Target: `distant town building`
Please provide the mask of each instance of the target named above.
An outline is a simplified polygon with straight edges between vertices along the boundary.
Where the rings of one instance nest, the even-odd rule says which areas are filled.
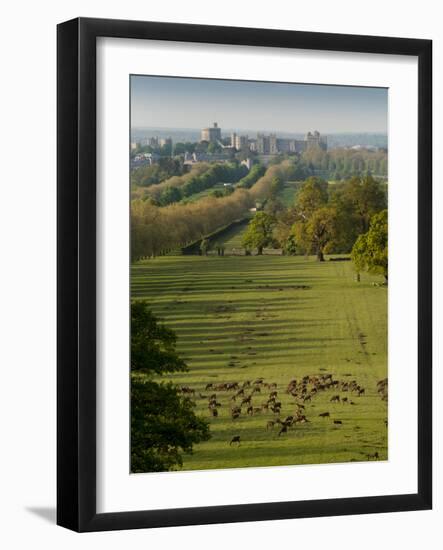
[[[172,138],[168,137],[169,138],[161,138],[159,141],[159,143],[160,147],[167,146],[172,146]]]
[[[307,144],[307,149],[309,149],[319,147],[324,150],[327,150],[327,139],[326,137],[322,137],[318,131],[314,131],[313,133],[309,132],[306,136],[305,140]]]
[[[249,143],[248,136],[246,135],[237,135],[235,141],[235,145],[234,145],[237,150],[241,150],[247,148],[248,148],[248,141]]]
[[[145,144],[150,147],[157,148],[159,144],[159,142],[158,137],[150,137],[146,139]]]
[[[248,158],[242,161],[241,160],[241,165],[242,165],[246,166],[248,170],[250,170],[253,164],[253,160],[250,158]]]
[[[246,135],[237,135],[236,133],[232,133],[231,136],[230,146],[231,148],[235,148],[237,150],[241,150],[247,148],[248,148],[249,144],[248,136]]]
[[[312,133],[309,131],[304,140],[300,140],[289,138],[279,138],[274,134],[266,135],[259,133],[257,135],[257,140],[255,142],[249,142],[250,149],[255,151],[261,155],[273,155],[281,153],[300,153],[314,147],[319,147],[324,150],[327,150],[327,142],[326,137],[321,136],[319,132],[316,131]]]
[[[156,153],[142,153],[135,155],[131,161],[131,169],[136,168],[142,166],[151,165],[157,163],[161,156]]]
[[[257,136],[256,145],[256,149],[257,153],[262,154],[270,154],[270,136],[266,136],[263,134],[258,133]]]
[[[217,122],[214,122],[213,126],[212,127],[204,128],[201,130],[201,142],[205,141],[210,143],[217,142],[221,140],[221,130],[218,126]]]
[[[131,150],[133,150],[137,149],[138,145],[138,143],[136,142],[131,142],[130,147],[131,145]]]
[[[213,161],[220,162],[228,162],[232,159],[229,155],[223,152],[221,153],[212,153],[212,154],[201,152],[195,152],[193,153],[185,152],[184,157],[184,165],[192,165],[201,162],[209,162]]]

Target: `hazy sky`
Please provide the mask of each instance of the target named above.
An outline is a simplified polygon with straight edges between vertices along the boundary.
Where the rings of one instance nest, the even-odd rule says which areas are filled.
[[[132,127],[199,128],[209,126],[216,121],[221,128],[226,128],[260,130],[274,130],[284,132],[305,132],[309,130],[317,130],[323,133],[350,132],[387,132],[387,111],[388,89],[338,86],[292,84],[143,76],[131,76]]]

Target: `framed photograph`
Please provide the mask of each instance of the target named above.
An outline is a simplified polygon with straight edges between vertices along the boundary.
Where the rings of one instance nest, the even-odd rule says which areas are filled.
[[[78,532],[431,509],[432,503],[431,262],[432,114],[432,42],[427,40],[80,18],[58,25],[58,524]]]

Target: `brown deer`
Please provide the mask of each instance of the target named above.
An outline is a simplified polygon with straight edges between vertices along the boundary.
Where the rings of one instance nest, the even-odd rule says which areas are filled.
[[[229,445],[232,446],[232,444],[236,443],[239,447],[240,443],[240,435],[235,435],[237,436],[233,436],[233,438],[231,440]]]
[[[379,454],[377,451],[372,454],[366,454],[366,455],[368,461],[372,459],[377,460],[379,459]]]
[[[279,437],[282,433],[287,433],[288,427],[286,424],[283,424],[278,434]]]

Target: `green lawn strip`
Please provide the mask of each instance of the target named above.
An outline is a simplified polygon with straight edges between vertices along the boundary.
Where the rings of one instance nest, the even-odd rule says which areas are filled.
[[[363,274],[361,283],[356,283],[350,262],[316,262],[313,258],[264,256],[240,257],[169,256],[138,263],[132,266],[131,292],[133,298],[146,299],[154,313],[178,334],[178,351],[187,359],[190,370],[170,377],[175,383],[195,387],[197,412],[210,419],[212,437],[209,441],[195,446],[194,453],[184,457],[184,470],[196,469],[340,462],[366,460],[366,454],[378,452],[381,459],[387,459],[386,402],[381,400],[376,391],[376,381],[387,376],[387,288],[373,286],[380,278]],[[277,428],[266,430],[266,424],[276,416],[271,412],[231,419],[230,408],[232,392],[215,392],[221,405],[218,418],[210,418],[207,403],[205,385],[210,382],[252,381],[259,377],[277,384],[278,398],[282,403],[281,419],[295,412],[294,398],[284,392],[291,378],[301,379],[305,375],[317,375],[328,372],[341,381],[354,379],[366,389],[363,397],[328,389],[320,393],[304,406],[309,423],[296,425],[279,437]],[[330,403],[330,397],[336,393],[353,401],[355,405]],[[269,392],[263,390],[252,398],[254,407],[264,403]],[[234,435],[241,435],[240,447],[228,445]],[[317,416],[326,410],[331,415],[328,420]],[[341,425],[332,424],[334,419],[343,421]]]

